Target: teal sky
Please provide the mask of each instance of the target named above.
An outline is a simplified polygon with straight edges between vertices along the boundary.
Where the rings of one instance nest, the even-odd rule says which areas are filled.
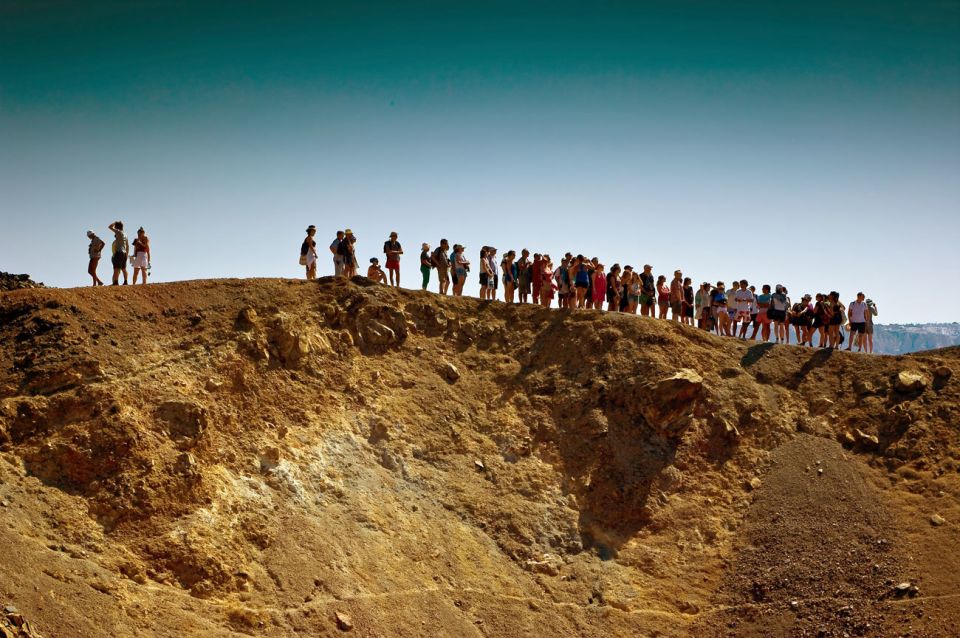
[[[86,285],[86,228],[93,228],[106,239],[110,220],[145,226],[154,241],[154,281],[229,276],[298,276],[297,252],[306,224],[318,225],[322,247],[339,227],[356,231],[361,259],[376,255],[390,230],[397,230],[407,251],[403,283],[417,287],[416,256],[422,241],[464,242],[474,262],[480,245],[596,255],[606,263],[653,263],[658,274],[681,268],[696,279],[788,284],[793,294],[838,289],[847,299],[861,289],[878,302],[883,322],[960,320],[960,295],[943,295],[944,284],[960,278],[960,2],[625,2],[385,3],[28,2],[0,0],[0,270],[27,272],[53,286]]]

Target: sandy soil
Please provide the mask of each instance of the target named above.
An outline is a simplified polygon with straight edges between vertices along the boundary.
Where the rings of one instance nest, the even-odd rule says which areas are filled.
[[[550,311],[325,279],[317,283],[281,280],[221,280],[100,289],[25,290],[0,294],[0,604],[15,606],[36,636],[72,636],[941,636],[960,635],[960,439],[956,349],[903,357],[878,357],[722,340],[673,323],[588,311]]]

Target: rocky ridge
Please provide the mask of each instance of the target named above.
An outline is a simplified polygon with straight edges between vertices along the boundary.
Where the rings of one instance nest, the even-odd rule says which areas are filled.
[[[28,274],[16,274],[0,272],[0,291],[8,291],[33,288],[45,288],[43,283],[34,282]]]
[[[722,340],[672,323],[591,312],[568,313],[387,289],[361,278],[345,281],[224,280],[91,290],[24,290],[0,295],[0,494],[3,506],[0,546],[11,548],[0,567],[0,590],[48,636],[69,635],[390,635],[423,636],[844,635],[948,635],[959,627],[952,599],[960,592],[957,559],[960,483],[956,351],[906,357],[878,357]]]

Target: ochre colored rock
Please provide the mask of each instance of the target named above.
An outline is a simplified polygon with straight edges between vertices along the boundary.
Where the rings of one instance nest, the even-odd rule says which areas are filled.
[[[703,389],[703,378],[692,369],[682,369],[673,375],[644,387],[644,400],[641,406],[641,411],[648,424],[661,433],[668,436],[679,436],[688,425],[694,409]]]

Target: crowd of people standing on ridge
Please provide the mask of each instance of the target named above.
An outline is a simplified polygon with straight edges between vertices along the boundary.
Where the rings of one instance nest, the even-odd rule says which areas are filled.
[[[769,341],[772,335],[776,343],[791,344],[791,328],[798,345],[814,346],[814,336],[820,348],[840,349],[846,338],[842,330],[845,325],[851,333],[846,349],[873,353],[873,317],[878,314],[877,306],[861,292],[847,307],[841,302],[839,292],[807,294],[793,304],[784,285],[762,285],[759,293],[746,279],[734,280],[729,289],[723,281],[702,283],[695,291],[692,280],[677,269],[669,282],[664,274],[654,277],[652,265],[647,264],[638,272],[630,265],[613,264],[609,269],[597,259],[567,252],[556,265],[549,254],[507,251],[498,262],[496,247],[483,246],[479,251],[477,266],[481,300],[494,300],[502,283],[505,303],[531,303],[550,308],[555,297],[559,308],[607,310],[671,320],[737,339]],[[472,265],[462,245],[442,239],[435,249],[423,242],[419,259],[423,290],[427,290],[432,270],[436,270],[439,294],[461,296]],[[397,232],[391,232],[383,247],[389,280],[376,257],[371,258],[366,277],[383,284],[399,287],[402,249]],[[329,249],[333,256],[335,276],[351,277],[357,275],[356,236],[349,230],[338,231]],[[301,265],[307,266],[307,279],[316,279],[316,228],[311,225],[301,249]]]
[[[127,285],[129,276],[128,269],[128,258],[133,270],[133,284],[137,284],[138,276],[142,277],[142,284],[146,284],[151,265],[151,257],[150,240],[142,226],[138,229],[137,236],[133,241],[133,255],[130,254],[130,243],[124,230],[123,221],[114,221],[107,228],[115,235],[111,245],[111,264],[113,268],[112,285],[120,285],[119,280],[122,273],[123,279],[123,285]],[[99,278],[97,271],[102,252],[106,244],[93,230],[89,230],[85,233],[90,241],[88,248],[88,254],[89,258],[88,273],[91,277],[93,286],[103,286],[104,282]]]

